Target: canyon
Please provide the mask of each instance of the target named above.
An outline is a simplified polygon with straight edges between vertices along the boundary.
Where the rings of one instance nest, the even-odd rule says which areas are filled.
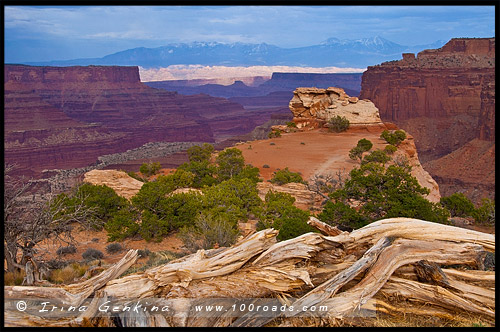
[[[393,122],[413,135],[423,165],[439,183],[442,195],[447,196],[457,191],[464,192],[477,203],[483,197],[494,198],[494,179],[495,157],[494,149],[495,129],[495,38],[458,38],[451,40],[441,48],[422,51],[416,55],[412,53],[403,53],[403,60],[386,62],[379,65],[369,67],[363,75],[360,99],[369,99],[378,107],[382,121]]]
[[[247,110],[239,104],[224,99],[201,94],[186,96],[177,93],[151,88],[141,82],[138,67],[91,66],[85,67],[39,67],[20,65],[4,65],[4,95],[5,163],[17,163],[16,173],[39,179],[44,169],[70,169],[96,163],[99,156],[133,149],[149,142],[217,142],[233,136],[249,132],[257,126],[269,120],[270,110]]]

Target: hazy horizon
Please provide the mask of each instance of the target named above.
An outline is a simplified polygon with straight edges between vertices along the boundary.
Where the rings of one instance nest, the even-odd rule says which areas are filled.
[[[330,38],[354,40],[379,36],[398,44],[410,46],[430,44],[440,40],[464,37],[495,37],[495,6],[489,6],[192,6],[18,6],[12,1],[6,1],[8,5],[4,4],[4,45],[5,63],[16,63],[101,57],[121,51],[139,47],[154,48],[174,43],[207,42],[234,43],[265,43],[284,48],[301,47],[319,44]]]

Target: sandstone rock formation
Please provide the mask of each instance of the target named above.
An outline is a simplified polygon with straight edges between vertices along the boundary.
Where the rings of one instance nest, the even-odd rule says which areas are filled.
[[[216,98],[205,95],[184,96],[176,93],[151,88],[140,82],[138,67],[95,66],[81,67],[37,67],[21,65],[4,65],[5,161],[19,164],[21,174],[38,177],[43,169],[65,169],[86,166],[95,162],[100,155],[122,152],[142,145],[148,142],[173,142],[178,141],[211,142],[251,131],[254,127],[266,121],[262,114],[256,116],[239,105],[222,98]]]
[[[401,158],[408,160],[408,163],[411,167],[411,174],[418,180],[419,184],[426,188],[430,190],[430,192],[426,197],[429,201],[434,202],[439,202],[441,197],[443,194],[440,187],[436,181],[429,173],[426,169],[423,168],[419,160],[419,158],[415,144],[414,138],[407,133],[407,138],[398,146],[398,150],[393,154],[392,159],[397,160]]]
[[[308,127],[320,127],[332,118],[336,116],[342,116],[347,118],[352,126],[383,126],[378,110],[370,100],[360,100],[356,97],[349,97],[342,88],[330,87],[326,89],[312,88],[303,87],[295,89],[293,97],[289,103],[289,107],[294,117],[293,120],[299,128]]]
[[[105,185],[109,187],[115,191],[118,195],[129,199],[138,193],[140,189],[144,183],[133,178],[128,175],[123,171],[111,170],[94,170],[87,172],[84,176],[84,181],[94,185]]]
[[[258,196],[263,200],[265,200],[265,196],[269,191],[287,193],[294,197],[296,200],[294,204],[300,208],[319,207],[324,199],[321,196],[310,190],[306,184],[298,183],[291,183],[285,184],[281,186],[277,185],[267,182],[261,182],[257,183]]]
[[[440,49],[422,51],[416,56],[412,54],[403,54],[403,59],[399,61],[392,61],[369,67],[363,75],[360,98],[368,98],[378,107],[382,120],[393,122],[413,135],[423,164],[446,156],[476,138],[492,142],[495,138],[495,91],[495,38],[461,38],[451,40]],[[455,178],[460,183],[471,183],[466,172],[459,176],[454,175],[448,179]],[[494,160],[493,154],[493,160],[481,174],[489,173]],[[483,195],[491,197],[492,193],[483,191]],[[467,185],[464,190],[470,191],[475,189]],[[475,163],[472,159],[465,163]],[[444,179],[441,172],[439,179]],[[432,169],[437,169],[435,164]]]

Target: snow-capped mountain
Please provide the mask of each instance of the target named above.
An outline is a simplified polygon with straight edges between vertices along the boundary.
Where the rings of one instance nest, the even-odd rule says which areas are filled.
[[[284,48],[264,43],[258,44],[205,42],[177,43],[155,48],[148,48],[142,47],[126,50],[108,55],[102,58],[92,58],[36,63],[26,63],[33,65],[54,65],[58,66],[81,65],[132,65],[146,68],[157,67],[166,67],[170,65],[184,65],[197,64],[201,65],[250,66],[260,65],[267,66],[276,65],[321,67],[330,66],[363,68],[383,62],[402,58],[400,53],[409,52],[415,53],[428,48],[438,48],[444,45],[446,41],[438,41],[430,45],[408,46],[398,44],[378,36],[376,37],[352,40],[345,39],[331,38],[317,45],[294,48]]]

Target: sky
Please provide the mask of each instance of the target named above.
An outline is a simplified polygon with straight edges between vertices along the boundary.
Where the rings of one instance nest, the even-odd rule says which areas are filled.
[[[68,6],[25,6],[5,5],[4,9],[4,31],[5,63],[28,62],[100,57],[120,51],[137,47],[159,47],[172,43],[207,42],[236,43],[267,43],[286,48],[315,45],[333,37],[341,39],[358,39],[379,36],[399,44],[409,46],[426,44],[458,37],[495,37],[495,6],[288,6]]]

